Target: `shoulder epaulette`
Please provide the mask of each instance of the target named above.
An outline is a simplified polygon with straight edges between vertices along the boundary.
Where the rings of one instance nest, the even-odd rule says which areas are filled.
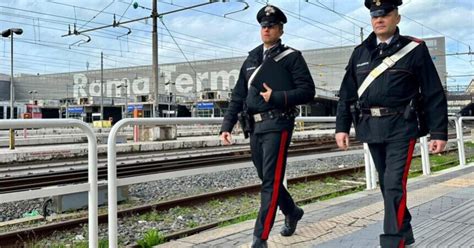
[[[284,44],[285,51],[287,49],[291,49],[297,52],[301,53],[301,51],[292,47],[285,45]]]
[[[409,36],[405,36],[406,38],[412,41],[414,41],[418,43],[422,43],[425,42],[421,39],[415,37]]]

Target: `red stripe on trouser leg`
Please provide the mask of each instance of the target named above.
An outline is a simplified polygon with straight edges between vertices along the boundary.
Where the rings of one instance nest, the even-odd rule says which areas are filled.
[[[403,239],[400,241],[399,248],[404,248],[405,246],[405,240]]]
[[[278,198],[279,190],[282,174],[282,170],[284,161],[286,144],[288,136],[288,131],[284,130],[282,133],[279,149],[277,162],[275,172],[273,188],[271,203],[266,216],[265,219],[263,232],[260,239],[267,240],[269,235],[274,215],[275,215]]]
[[[403,193],[400,202],[398,210],[397,219],[398,226],[398,230],[401,230],[405,213],[406,205],[407,194],[406,191],[406,187],[408,175],[409,170],[416,141],[417,140],[411,140],[410,141],[406,162],[402,179],[402,189]],[[400,242],[399,247],[402,248],[404,247],[404,240],[403,238]]]

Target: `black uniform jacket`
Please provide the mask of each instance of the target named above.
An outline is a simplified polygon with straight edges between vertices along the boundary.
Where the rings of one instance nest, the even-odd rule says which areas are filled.
[[[361,108],[379,107],[400,108],[409,104],[412,99],[420,92],[422,97],[421,108],[425,114],[425,118],[432,139],[447,140],[447,102],[443,88],[427,47],[423,41],[410,37],[400,35],[398,28],[395,35],[381,55],[376,46],[376,37],[373,33],[360,45],[355,48],[350,59],[340,90],[340,98],[338,105],[336,127],[336,132],[349,132],[352,120],[350,106],[359,100]],[[404,118],[403,114],[380,117],[373,117],[363,114],[356,125],[356,136],[361,142],[374,143],[416,138],[420,136],[420,132],[416,118]],[[395,53],[413,40],[420,43],[416,48],[402,58],[394,65],[374,80],[359,99],[357,91],[360,86],[371,70],[381,64],[383,59]]]
[[[269,102],[265,102],[263,98],[260,94],[260,90],[253,86],[248,85],[249,79],[254,71],[262,64],[263,56],[263,44],[249,52],[249,55],[243,64],[240,70],[239,77],[233,90],[230,102],[225,114],[223,123],[221,128],[221,132],[231,132],[237,120],[237,114],[243,110],[245,102],[250,114],[255,114],[277,109],[278,110],[285,111],[298,105],[308,103],[314,99],[315,91],[315,86],[306,62],[299,51],[290,54],[286,56],[277,63],[291,75],[292,81],[288,83],[292,85],[293,89],[284,91],[279,91],[273,90]],[[286,130],[291,130],[294,126],[294,118],[277,118],[256,123],[254,129],[254,133],[261,133]],[[272,58],[289,48],[280,42],[269,50],[268,59]]]

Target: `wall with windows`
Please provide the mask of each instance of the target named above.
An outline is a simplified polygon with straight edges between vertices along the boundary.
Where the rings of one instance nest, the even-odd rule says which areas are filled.
[[[158,80],[159,84],[158,90],[159,94],[167,95],[172,94],[181,98],[195,99],[197,92],[213,90],[231,90],[236,83],[240,69],[245,57],[228,58],[198,61],[191,62],[192,68],[186,63],[159,64]],[[37,90],[37,99],[52,99],[56,100],[68,97],[100,97],[100,70],[86,71],[41,75],[22,75],[15,78],[15,95],[18,100],[27,100],[31,98],[29,91]],[[343,46],[330,48],[306,50],[302,51],[317,87],[332,91],[338,91],[350,56],[355,46]],[[139,66],[135,67],[119,68],[104,70],[104,95],[109,98],[124,99],[125,95],[129,97],[129,102],[138,101],[139,98],[145,99],[154,91],[151,66]],[[425,39],[442,82],[446,86],[446,71],[445,40],[444,36]],[[119,89],[119,85],[128,85],[127,90]],[[5,93],[0,89],[0,99]],[[0,81],[0,87],[4,87]]]

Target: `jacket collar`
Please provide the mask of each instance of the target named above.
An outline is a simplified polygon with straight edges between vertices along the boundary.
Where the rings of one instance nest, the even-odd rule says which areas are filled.
[[[263,53],[264,49],[263,44],[261,44],[249,52],[249,57],[250,57],[260,62],[262,62],[263,58]],[[268,55],[269,57],[273,57],[280,53],[282,51],[283,51],[285,46],[281,43],[281,39],[279,40],[278,40],[277,44],[271,48],[270,49]]]
[[[363,45],[366,46],[369,51],[370,51],[374,50],[377,46],[377,38],[374,32],[373,31],[365,41],[364,39]],[[398,26],[389,45],[388,43],[388,49],[398,42],[400,37],[399,29]]]

